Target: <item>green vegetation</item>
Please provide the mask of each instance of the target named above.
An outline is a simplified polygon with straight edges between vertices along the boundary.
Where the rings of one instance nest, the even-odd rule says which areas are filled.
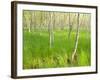
[[[23,35],[23,68],[26,69],[43,68],[49,68],[62,67],[66,67],[83,66],[88,66],[92,64],[90,64],[91,62],[90,56],[91,54],[90,55],[91,47],[91,39],[90,34],[89,32],[80,30],[79,39],[77,50],[77,54],[76,58],[73,65],[71,62],[71,56],[73,52],[75,43],[76,31],[72,31],[69,39],[68,36],[68,32],[67,30],[63,30],[53,31],[54,37],[54,43],[52,44],[52,48],[49,47],[49,32],[47,31],[38,31],[38,30],[30,32],[24,30]]]
[[[52,68],[63,67],[88,66],[92,64],[90,64],[91,62],[91,35],[91,14],[89,13],[66,12],[54,11],[49,11],[27,10],[23,10],[23,69],[27,69],[46,68]]]

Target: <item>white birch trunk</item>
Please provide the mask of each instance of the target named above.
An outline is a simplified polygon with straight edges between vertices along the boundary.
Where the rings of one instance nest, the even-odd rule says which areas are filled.
[[[50,19],[49,28],[49,38],[50,44],[50,48],[52,48],[54,40],[53,29],[53,24],[52,19],[53,17],[53,13],[48,14],[50,15]]]
[[[78,12],[77,21],[77,26],[76,37],[74,50],[72,56],[72,62],[73,62],[75,57],[78,45],[79,35],[79,14]]]
[[[30,14],[30,18],[28,19],[30,19],[29,28],[29,32],[31,32],[32,22],[32,12],[30,12],[29,16]]]
[[[71,17],[70,12],[69,14],[69,29],[68,38],[69,40],[71,32],[72,24],[70,19]]]

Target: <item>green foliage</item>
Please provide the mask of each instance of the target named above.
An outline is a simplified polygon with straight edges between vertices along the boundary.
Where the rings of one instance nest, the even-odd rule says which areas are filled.
[[[52,48],[49,48],[49,35],[48,31],[34,31],[29,33],[28,31],[24,31],[23,34],[23,68],[25,69],[42,68],[48,68],[61,67],[78,66],[89,66],[91,62],[90,59],[91,52],[89,51],[91,51],[90,46],[91,48],[90,41],[91,43],[90,33],[85,31],[80,31],[79,44],[78,43],[77,55],[78,53],[77,57],[77,61],[76,61],[77,63],[73,65],[71,65],[70,58],[72,54],[74,47],[75,42],[75,38],[76,32],[74,31],[71,32],[71,36],[69,40],[68,37],[68,31],[64,30],[60,30],[58,31],[56,30],[52,33],[54,33],[54,43]]]

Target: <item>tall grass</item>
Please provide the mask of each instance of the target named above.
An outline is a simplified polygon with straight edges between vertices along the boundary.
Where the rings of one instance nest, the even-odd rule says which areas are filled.
[[[89,33],[85,31],[80,31],[79,44],[78,43],[77,55],[77,59],[75,64],[71,65],[70,60],[70,58],[72,54],[74,48],[75,42],[75,38],[76,32],[74,31],[71,32],[71,35],[69,39],[68,36],[68,31],[64,30],[60,30],[58,31],[54,31],[54,42],[52,48],[49,47],[49,35],[48,31],[34,31],[32,32],[24,31],[23,38],[23,67],[25,69],[43,68],[49,68],[62,67],[66,67],[83,66],[89,66],[91,62],[90,55],[91,57],[90,50],[91,52],[90,46],[91,48],[91,41],[90,43],[91,38],[90,37],[90,33]]]

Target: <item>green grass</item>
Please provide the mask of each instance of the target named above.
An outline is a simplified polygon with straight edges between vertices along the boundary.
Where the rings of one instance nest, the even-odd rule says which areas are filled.
[[[68,31],[64,30],[60,30],[58,31],[54,31],[54,42],[51,49],[49,46],[49,33],[46,31],[36,31],[30,32],[26,31],[22,32],[24,33],[23,36],[23,45],[24,43],[23,48],[23,69],[27,69],[42,68],[51,68],[62,67],[66,67],[83,66],[89,66],[91,62],[90,55],[91,57],[90,51],[91,51],[90,47],[91,49],[91,42],[90,33],[85,31],[80,31],[79,38],[79,42],[77,52],[77,59],[75,64],[71,64],[70,59],[74,48],[75,42],[75,38],[76,32],[74,31],[71,32],[70,38],[68,38]]]

